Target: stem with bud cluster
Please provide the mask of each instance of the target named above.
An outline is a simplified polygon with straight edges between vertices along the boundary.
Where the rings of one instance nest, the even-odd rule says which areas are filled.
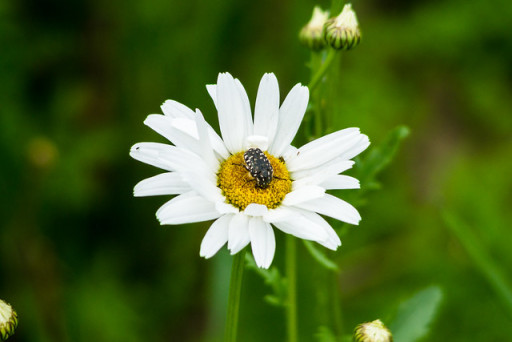
[[[312,77],[312,78],[308,86],[310,93],[312,93],[324,76],[328,70],[337,53],[337,51],[333,49],[330,49],[326,57],[324,62],[322,63],[320,67]]]

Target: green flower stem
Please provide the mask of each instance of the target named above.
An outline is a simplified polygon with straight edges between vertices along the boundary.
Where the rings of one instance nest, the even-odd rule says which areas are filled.
[[[313,140],[310,138],[318,138],[321,136],[323,129],[323,125],[321,113],[322,112],[321,105],[321,101],[322,93],[317,91],[318,92],[310,92],[310,101],[313,105],[312,107],[313,111],[312,120],[312,129],[309,133],[308,140]],[[324,52],[319,52],[313,51],[311,54],[310,69],[311,67],[311,79],[313,79],[315,75],[321,67],[323,63]]]
[[[245,263],[245,248],[234,255],[231,273],[229,294],[225,334],[225,342],[235,342],[237,334],[239,312],[241,288]]]
[[[322,64],[323,54],[324,56],[323,52],[313,51],[311,53],[311,58],[309,68],[310,66],[311,72],[311,78],[313,77],[316,72],[320,67]]]
[[[296,296],[297,298],[296,289],[297,278],[296,261],[297,256],[296,245],[296,239],[294,236],[287,234],[286,239],[286,271],[288,290],[287,313],[287,322],[288,342],[298,342],[297,319],[297,305]]]
[[[303,143],[309,142],[310,141],[317,137],[318,129],[318,117],[320,110],[319,105],[320,107],[319,97],[321,97],[320,91],[314,93],[310,93],[310,105],[308,109],[310,115],[306,115],[304,119],[305,120],[304,127],[304,136],[305,140]],[[311,51],[311,57],[309,62],[310,74],[310,78],[311,80],[321,66],[325,55],[325,51]]]
[[[336,116],[340,114],[340,107],[341,103],[340,98],[340,89],[342,89],[342,72],[341,63],[344,53],[338,53],[335,59],[335,62],[330,66],[328,76],[325,87],[323,87],[325,90],[325,95],[327,98],[326,103],[326,107],[324,111],[324,124],[327,130],[322,133],[323,135],[332,131],[333,129],[333,120]]]
[[[342,315],[340,302],[339,291],[338,272],[330,272],[331,280],[331,293],[330,297],[332,305],[333,321],[334,325],[334,329],[335,335],[339,338],[341,338],[343,331]]]
[[[323,121],[321,105],[321,98],[320,94],[316,93],[313,93],[312,96],[316,105],[316,110],[314,114],[314,135],[315,139],[317,139],[321,137],[323,133]]]
[[[329,67],[337,54],[337,51],[333,49],[330,49],[326,57],[324,62],[316,72],[313,76],[308,86],[310,93],[314,92],[313,91],[318,85],[324,76],[327,71],[328,71]]]

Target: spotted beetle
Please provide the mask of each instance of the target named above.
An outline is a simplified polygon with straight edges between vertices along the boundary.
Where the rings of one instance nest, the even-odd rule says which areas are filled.
[[[273,168],[269,160],[262,151],[258,148],[249,148],[244,154],[245,165],[243,165],[251,175],[254,179],[257,187],[264,189],[268,187],[271,182],[273,178]]]

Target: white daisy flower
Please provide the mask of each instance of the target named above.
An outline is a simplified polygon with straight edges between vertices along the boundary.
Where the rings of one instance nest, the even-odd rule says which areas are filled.
[[[199,110],[194,111],[176,101],[168,100],[160,107],[165,115],[151,114],[144,123],[170,141],[173,145],[157,143],[138,143],[132,147],[130,154],[133,158],[168,171],[137,183],[134,189],[134,196],[177,195],[158,209],[156,215],[161,224],[179,224],[215,220],[204,237],[200,249],[200,256],[211,258],[225,243],[232,254],[236,254],[250,243],[256,264],[262,268],[269,268],[273,259],[276,245],[273,227],[300,238],[314,241],[334,251],[342,243],[331,226],[321,215],[325,215],[350,224],[358,224],[361,218],[358,212],[351,204],[325,192],[332,189],[359,189],[359,180],[339,173],[351,168],[354,162],[350,160],[369,146],[369,139],[356,128],[349,128],[335,132],[311,142],[298,149],[291,145],[305,113],[309,97],[309,89],[299,84],[294,86],[280,107],[278,82],[274,74],[264,74],[259,86],[253,120],[249,99],[240,81],[227,73],[220,73],[216,85],[207,85],[207,89],[217,108],[222,139],[208,124]]]

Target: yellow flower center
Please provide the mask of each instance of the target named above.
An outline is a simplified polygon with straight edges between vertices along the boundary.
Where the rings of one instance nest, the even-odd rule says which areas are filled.
[[[217,186],[222,190],[222,194],[226,197],[227,202],[243,211],[249,204],[254,203],[265,205],[270,209],[275,209],[280,205],[286,194],[291,191],[291,182],[288,171],[283,160],[275,157],[264,151],[264,153],[272,165],[273,171],[273,178],[270,184],[265,188],[256,187],[256,181],[245,167],[244,152],[239,152],[231,156],[221,164],[220,169],[218,173]]]

